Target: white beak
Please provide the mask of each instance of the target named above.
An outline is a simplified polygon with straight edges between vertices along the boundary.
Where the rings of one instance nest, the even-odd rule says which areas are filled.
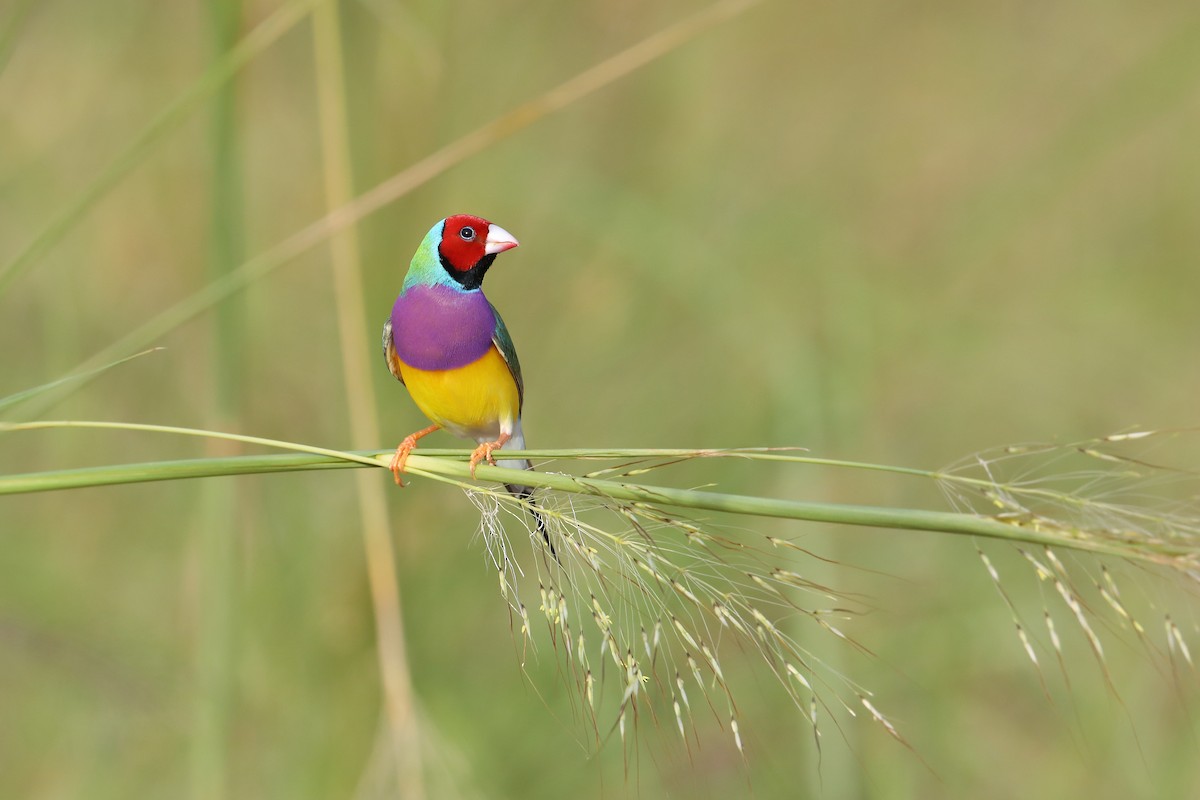
[[[485,254],[491,255],[500,253],[518,246],[518,241],[508,232],[496,224],[489,225],[487,236],[485,242]]]

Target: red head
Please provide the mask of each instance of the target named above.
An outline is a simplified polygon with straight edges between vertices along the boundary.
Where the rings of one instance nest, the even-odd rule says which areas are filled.
[[[464,276],[455,273],[469,273],[478,270],[479,281],[496,254],[518,246],[517,240],[502,228],[476,216],[468,215],[455,215],[444,220],[442,234],[438,249],[443,264],[455,279],[461,282]]]

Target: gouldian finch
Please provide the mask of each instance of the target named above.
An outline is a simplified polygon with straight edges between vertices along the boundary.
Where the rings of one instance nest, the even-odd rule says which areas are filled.
[[[390,316],[383,328],[383,347],[389,371],[405,385],[417,406],[434,424],[407,436],[396,449],[390,468],[398,485],[407,459],[419,439],[441,428],[478,443],[470,459],[472,474],[483,459],[497,465],[492,453],[508,444],[514,449],[525,449],[521,418],[524,390],[521,370],[514,344],[501,317],[481,291],[482,280],[498,254],[518,246],[517,240],[503,228],[477,216],[454,215],[435,224],[416,250]],[[499,461],[499,466],[521,469],[533,469],[528,459]],[[531,488],[510,484],[505,487],[517,497],[528,498]],[[543,518],[535,512],[539,528],[547,539]]]

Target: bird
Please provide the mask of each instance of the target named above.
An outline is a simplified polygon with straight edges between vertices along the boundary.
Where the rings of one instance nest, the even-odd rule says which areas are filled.
[[[529,459],[495,460],[493,453],[505,447],[518,450],[526,448],[521,419],[525,384],[513,340],[500,314],[482,293],[482,281],[498,255],[518,246],[518,240],[505,229],[478,216],[459,214],[440,220],[426,234],[412,258],[401,289],[383,329],[382,343],[388,370],[406,387],[413,401],[432,424],[405,437],[397,447],[389,467],[398,486],[408,458],[420,439],[441,429],[478,443],[470,458],[471,476],[482,461],[503,467],[532,470]],[[528,500],[533,493],[531,487],[506,483],[506,489],[519,499]],[[542,515],[533,511],[538,528],[550,544]]]

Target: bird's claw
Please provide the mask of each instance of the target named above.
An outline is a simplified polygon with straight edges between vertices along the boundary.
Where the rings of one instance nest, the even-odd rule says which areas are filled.
[[[416,438],[412,435],[408,435],[400,444],[397,448],[389,466],[394,478],[395,484],[403,488],[405,485],[401,478],[401,474],[404,472],[406,463],[409,455],[416,446]]]
[[[473,452],[470,459],[470,466],[471,476],[473,480],[476,478],[476,469],[480,462],[485,460],[494,467],[495,465],[495,460],[492,454],[494,450],[499,449],[503,443],[502,441],[481,443]]]
[[[403,488],[405,485],[399,476],[404,472],[407,460],[412,450],[416,448],[419,439],[440,429],[440,425],[434,424],[426,428],[406,436],[397,448],[389,466],[394,478],[395,483]]]

